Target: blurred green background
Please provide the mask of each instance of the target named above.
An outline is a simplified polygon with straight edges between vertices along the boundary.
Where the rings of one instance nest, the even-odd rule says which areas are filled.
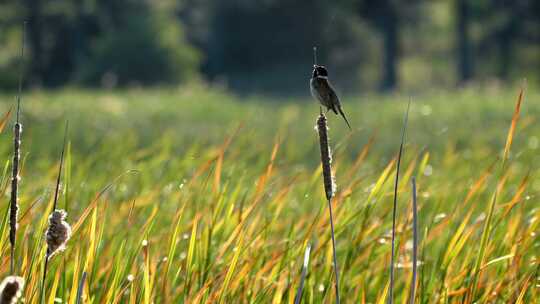
[[[274,303],[292,301],[301,260],[307,242],[315,241],[306,288],[306,303],[329,303],[332,298],[331,248],[320,166],[320,149],[314,127],[319,108],[309,95],[308,82],[312,68],[312,47],[317,45],[319,63],[327,65],[353,129],[349,131],[340,116],[327,115],[337,189],[335,205],[337,249],[344,299],[362,298],[367,303],[383,302],[391,253],[393,161],[398,149],[408,99],[412,100],[405,144],[397,213],[398,253],[395,296],[405,301],[408,291],[410,256],[409,177],[418,177],[420,243],[419,296],[421,304],[437,299],[446,303],[463,302],[463,294],[470,286],[477,258],[483,264],[482,289],[477,302],[516,303],[519,294],[526,304],[538,298],[539,289],[532,284],[538,275],[539,221],[540,171],[540,0],[409,0],[178,0],[1,0],[0,5],[0,115],[10,119],[0,137],[0,154],[5,162],[1,184],[8,190],[16,91],[22,66],[22,107],[21,218],[18,248],[21,274],[26,278],[25,303],[35,303],[40,284],[37,272],[45,222],[56,179],[66,119],[69,125],[65,172],[62,177],[60,206],[69,212],[68,222],[82,224],[68,245],[63,264],[54,261],[45,288],[52,304],[56,297],[73,302],[80,271],[88,271],[88,298],[93,303],[127,302],[134,303],[203,303],[194,299],[199,294],[211,301],[224,294],[225,302]],[[521,87],[525,94],[508,159],[499,167]],[[7,238],[0,239],[0,275],[9,269]],[[27,21],[25,56],[21,62],[22,22]],[[481,226],[490,221],[489,210],[494,210],[492,230]],[[180,206],[185,206],[185,216],[173,217]],[[112,187],[97,199],[96,194],[108,184]],[[150,245],[150,250],[140,248],[143,237]],[[486,234],[485,258],[479,252]],[[176,270],[165,274],[160,265]]]
[[[311,71],[313,45],[319,47],[319,62],[328,66],[333,80],[341,92],[370,92],[400,89],[416,91],[432,88],[450,88],[469,82],[506,82],[526,78],[531,83],[537,83],[540,78],[540,2],[532,0],[440,0],[436,1],[418,0],[403,1],[381,0],[267,0],[261,1],[239,0],[160,0],[153,1],[131,0],[7,0],[0,3],[0,89],[14,89],[17,85],[22,23],[27,20],[27,54],[24,65],[26,86],[52,88],[68,85],[88,87],[133,87],[202,81],[225,87],[244,94],[254,92],[274,95],[307,94],[306,83]]]

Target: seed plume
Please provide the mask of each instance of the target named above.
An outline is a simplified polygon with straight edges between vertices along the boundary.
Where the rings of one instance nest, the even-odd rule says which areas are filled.
[[[4,279],[0,285],[0,304],[12,304],[17,303],[17,300],[21,297],[24,284],[24,280],[22,277],[14,276],[9,276]]]
[[[54,210],[49,218],[49,224],[48,228],[46,232],[47,254],[47,258],[49,258],[55,254],[64,250],[66,242],[68,241],[71,235],[71,228],[69,224],[65,221],[67,214],[65,211],[60,209],[61,210]]]

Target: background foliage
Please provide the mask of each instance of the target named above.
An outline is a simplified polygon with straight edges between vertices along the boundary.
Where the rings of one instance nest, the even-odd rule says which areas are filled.
[[[32,0],[7,0],[0,3],[0,87],[14,88],[17,77],[13,70],[17,66],[22,20],[28,20],[29,61],[26,66],[30,85],[54,87],[70,84],[89,86],[138,85],[185,82],[195,77],[222,84],[242,92],[253,91],[284,95],[304,91],[312,60],[312,46],[318,45],[320,62],[329,66],[334,80],[342,90],[391,90],[398,88],[421,90],[427,85],[438,87],[452,87],[456,84],[497,79],[508,80],[527,77],[531,82],[538,82],[540,66],[540,21],[538,1],[530,0],[442,0],[438,1],[306,0],[293,1],[279,0],[254,1],[238,0],[169,0],[153,1],[131,0],[60,0],[54,1]]]

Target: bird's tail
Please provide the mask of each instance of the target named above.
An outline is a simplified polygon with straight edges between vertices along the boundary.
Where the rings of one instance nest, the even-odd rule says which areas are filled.
[[[337,107],[340,114],[344,119],[347,125],[352,132],[352,129],[341,107],[342,106],[339,106]]]

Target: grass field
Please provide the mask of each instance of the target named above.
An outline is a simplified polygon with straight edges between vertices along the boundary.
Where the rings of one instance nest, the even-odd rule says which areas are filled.
[[[300,98],[274,101],[267,97],[237,97],[215,89],[196,86],[190,88],[107,92],[72,90],[25,93],[22,106],[22,160],[15,272],[27,281],[23,293],[26,303],[38,303],[45,252],[44,235],[52,204],[65,123],[69,119],[69,139],[58,207],[66,209],[73,232],[65,251],[50,259],[45,292],[49,304],[56,299],[74,304],[83,271],[87,273],[82,295],[83,303],[292,303],[299,285],[305,249],[312,244],[302,303],[334,303],[332,259],[328,213],[323,189],[318,140],[314,127],[319,110],[314,101]],[[502,166],[503,152],[514,113],[519,88],[471,88],[453,92],[430,92],[413,98],[398,190],[395,303],[406,303],[411,282],[412,240],[411,177],[417,177],[419,249],[417,303],[532,303],[540,298],[539,254],[540,136],[540,95],[534,87],[526,90],[508,159]],[[395,163],[408,96],[344,98],[343,102],[354,131],[350,133],[341,118],[329,114],[330,136],[337,190],[333,204],[342,303],[384,303],[388,293]],[[0,234],[0,279],[9,275],[10,255],[8,211],[14,114],[0,137],[0,154],[4,162],[0,185],[4,193]],[[16,105],[13,95],[0,95],[0,116]],[[488,235],[483,233],[496,185],[499,185]],[[488,236],[473,293],[475,263],[481,253],[482,236]]]

